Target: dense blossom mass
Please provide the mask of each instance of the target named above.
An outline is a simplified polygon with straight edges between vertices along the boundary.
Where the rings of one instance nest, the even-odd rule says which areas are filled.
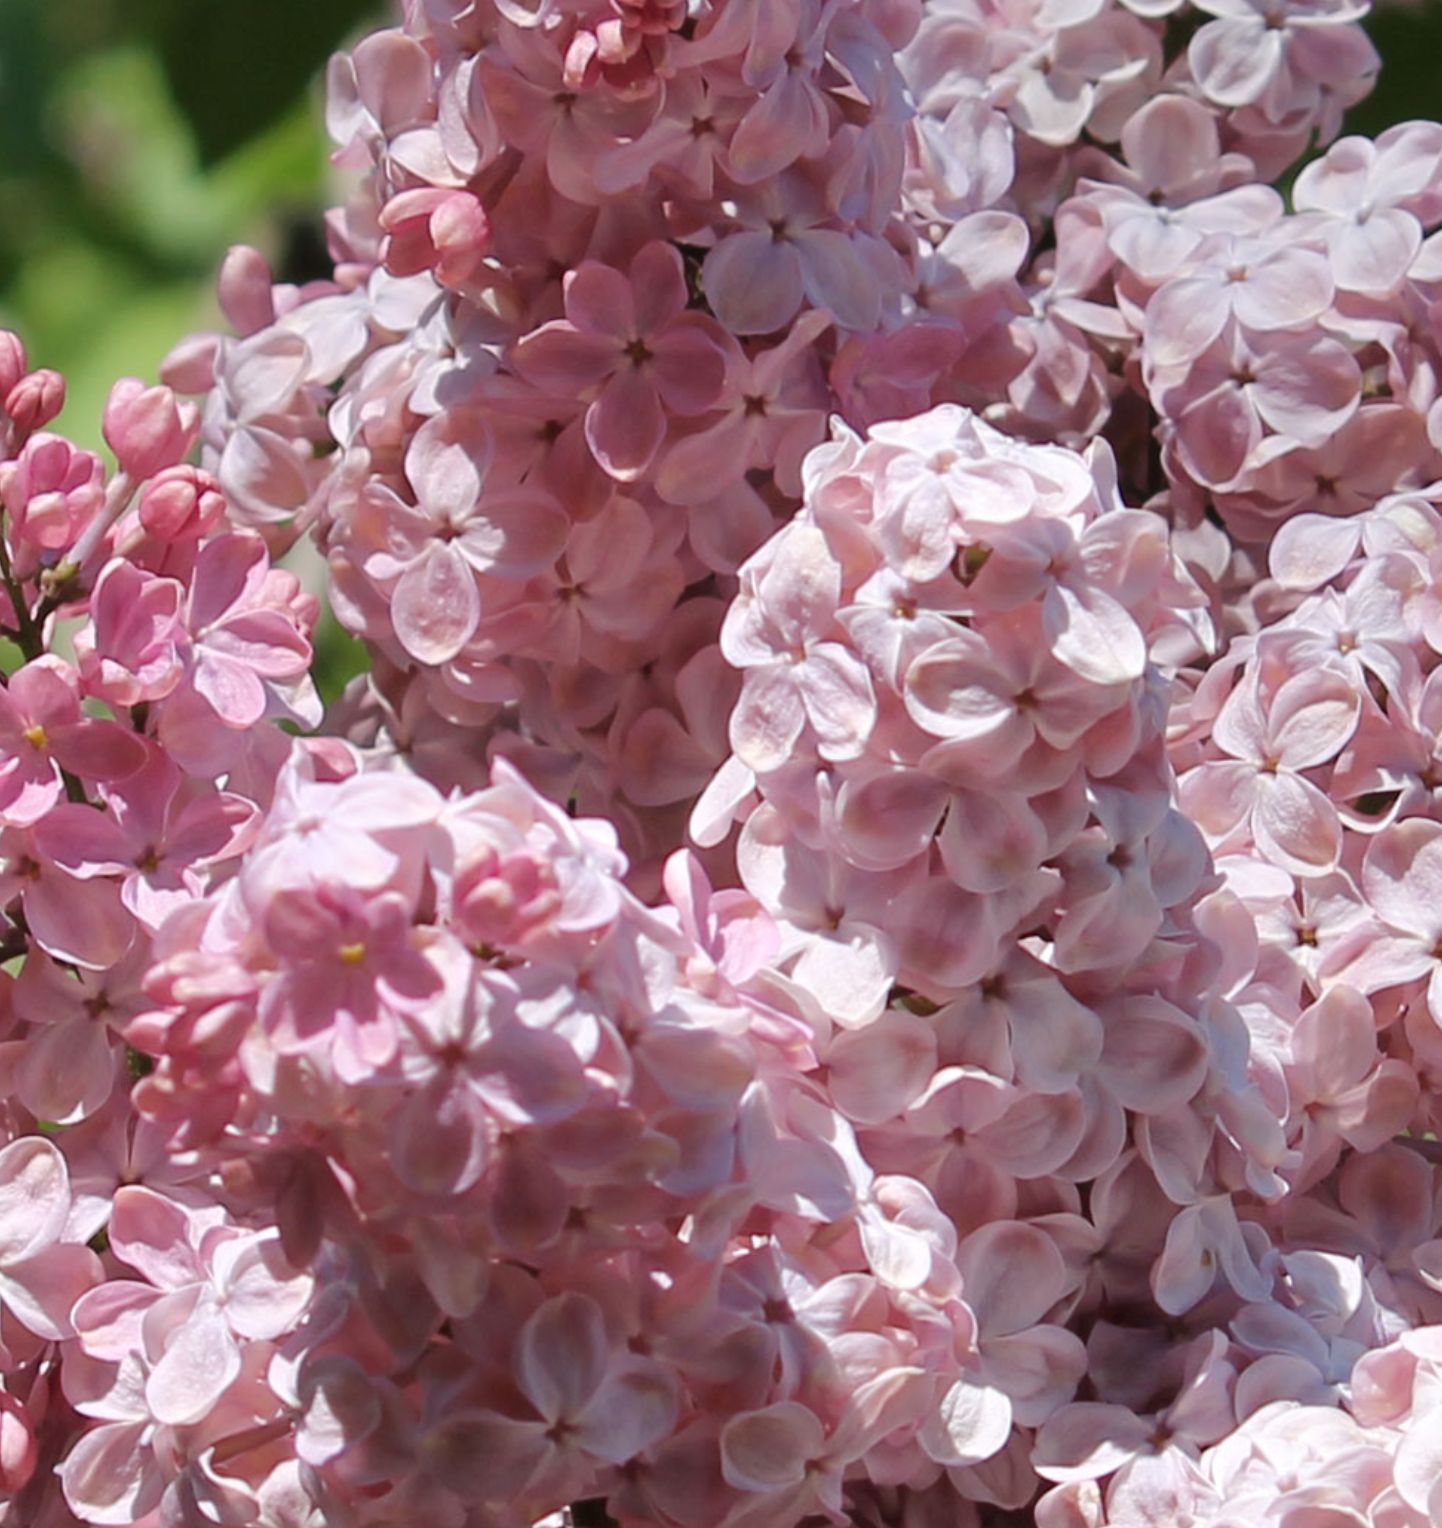
[[[0,333],[0,1521],[15,1528],[794,1528],[823,1521],[860,1528],[1428,1528],[1442,1517],[1442,125],[1407,121],[1370,140],[1342,133],[1378,62],[1348,0],[407,0],[397,21],[332,62],[328,119],[349,198],[328,217],[333,278],[296,288],[240,247],[219,273],[226,332],[184,340],[153,384],[123,378],[103,413],[109,462],[52,432],[65,384]],[[328,604],[371,664],[328,709],[311,679],[320,601],[286,562],[304,539],[324,555]]]

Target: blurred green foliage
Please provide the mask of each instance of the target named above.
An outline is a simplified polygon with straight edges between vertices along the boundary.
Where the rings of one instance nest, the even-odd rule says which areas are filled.
[[[327,56],[377,13],[371,0],[0,0],[0,321],[22,332],[34,361],[66,372],[71,390],[61,428],[89,445],[99,443],[98,415],[111,380],[122,374],[149,376],[178,337],[217,322],[212,293],[215,270],[228,244],[244,240],[261,246],[288,279],[306,279],[326,272],[320,213],[327,199],[327,152],[321,125],[319,84]]]
[[[321,217],[331,195],[320,86],[327,56],[383,13],[380,0],[0,0],[0,324],[21,332],[34,364],[55,367],[68,376],[68,406],[56,425],[84,445],[101,447],[100,413],[111,382],[123,374],[152,379],[164,354],[184,335],[220,323],[213,292],[216,269],[229,244],[246,241],[263,249],[284,279],[304,280],[328,274]],[[318,636],[317,682],[328,700],[365,664],[365,652],[325,615]]]

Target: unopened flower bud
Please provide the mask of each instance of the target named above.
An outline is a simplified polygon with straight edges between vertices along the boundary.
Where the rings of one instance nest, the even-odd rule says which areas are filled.
[[[57,551],[70,547],[96,516],[104,499],[103,469],[99,458],[57,435],[41,431],[30,438],[17,458],[0,475],[0,498],[11,518],[13,540],[43,551]]]
[[[8,391],[5,397],[4,411],[13,422],[18,436],[23,440],[45,426],[59,414],[65,403],[66,387],[63,376],[49,368],[40,368],[21,377]]]
[[[218,300],[226,318],[240,336],[248,336],[269,326],[276,318],[272,294],[273,274],[269,263],[259,251],[247,245],[238,245],[231,248],[223,261],[218,278]]]
[[[25,348],[19,337],[12,331],[0,330],[0,396],[7,396],[26,373],[28,364]]]
[[[103,416],[103,432],[122,470],[139,482],[179,462],[192,443],[199,428],[198,412],[193,405],[179,403],[171,389],[163,385],[148,387],[137,378],[122,378],[113,385]]]
[[[149,534],[168,541],[198,539],[218,521],[224,512],[224,500],[220,484],[211,474],[189,465],[181,464],[166,469],[151,479],[140,497],[138,511],[142,525]]]

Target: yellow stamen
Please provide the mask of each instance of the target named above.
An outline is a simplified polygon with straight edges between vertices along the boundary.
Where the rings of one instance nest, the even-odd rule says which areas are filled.
[[[349,966],[359,965],[366,959],[367,948],[364,942],[355,942],[343,945],[339,949],[338,954],[342,963]]]
[[[43,725],[36,723],[23,730],[22,737],[35,748],[42,749],[48,746],[48,737]]]

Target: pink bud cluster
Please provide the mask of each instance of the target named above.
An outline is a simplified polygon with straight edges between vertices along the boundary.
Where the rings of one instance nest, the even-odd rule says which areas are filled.
[[[1442,604],[1441,127],[1413,121],[1370,140],[1337,135],[1377,68],[1359,4],[1316,0],[404,0],[398,22],[332,62],[328,117],[350,198],[329,216],[332,279],[292,287],[244,247],[220,271],[227,332],[181,343],[156,386],[118,382],[102,419],[114,467],[49,431],[65,387],[0,334],[0,956],[0,1509],[28,1527],[796,1528],[819,1521],[879,1528],[1240,1528],[1427,1528],[1442,1517]],[[329,604],[373,662],[327,715],[311,681],[317,598],[277,562],[305,535],[326,555]]]
[[[155,959],[152,940],[173,911],[201,897],[247,851],[292,745],[281,723],[312,729],[322,714],[310,676],[317,601],[272,562],[259,536],[227,528],[223,490],[211,474],[187,463],[201,416],[168,388],[125,378],[112,389],[102,424],[116,467],[44,428],[63,403],[63,383],[53,373],[27,371],[23,346],[6,333],[0,351],[14,372],[0,417],[0,622],[9,652],[0,704],[0,951],[0,1045],[6,1058],[0,1167],[0,1493],[8,1517],[39,1524],[135,1522],[159,1509],[178,1522],[234,1495],[211,1466],[216,1439],[254,1432],[257,1448],[285,1427],[264,1371],[309,1302],[313,1276],[284,1264],[274,1227],[233,1217],[205,1181],[208,1166],[176,1158],[167,1136],[136,1113],[134,1074],[150,1065],[124,1040],[125,1027],[153,1004],[142,988]],[[296,1494],[277,1459],[265,1458],[255,1486]],[[200,1425],[225,1395],[208,1441]]]

